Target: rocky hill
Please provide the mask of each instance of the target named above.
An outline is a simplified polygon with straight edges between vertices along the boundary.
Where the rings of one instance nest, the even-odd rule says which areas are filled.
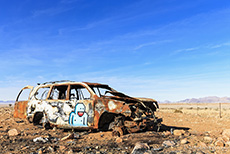
[[[223,97],[211,96],[207,96],[209,97],[196,98],[192,98],[178,101],[174,102],[168,101],[169,100],[163,101],[158,102],[160,103],[230,103],[230,97]]]
[[[1,101],[0,99],[0,104],[14,104],[15,101],[10,101],[12,100],[6,101]]]

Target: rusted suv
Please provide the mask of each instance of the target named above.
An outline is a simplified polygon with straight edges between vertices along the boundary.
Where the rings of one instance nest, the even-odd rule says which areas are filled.
[[[158,102],[152,99],[131,97],[117,91],[105,84],[84,82],[62,81],[56,81],[52,82],[48,82],[39,84],[35,87],[29,86],[24,87],[18,94],[15,104],[14,117],[17,118],[25,118],[37,125],[42,125],[45,127],[55,127],[67,129],[80,129],[85,130],[89,129],[112,130],[117,135],[121,135],[124,133],[129,133],[139,131],[145,129],[159,129],[161,119],[158,119],[154,114],[158,107]],[[20,98],[27,92],[27,99]]]

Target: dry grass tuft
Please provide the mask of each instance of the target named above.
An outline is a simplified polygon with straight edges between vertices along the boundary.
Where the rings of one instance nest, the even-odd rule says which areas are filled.
[[[177,109],[175,109],[174,113],[183,113],[181,110]]]

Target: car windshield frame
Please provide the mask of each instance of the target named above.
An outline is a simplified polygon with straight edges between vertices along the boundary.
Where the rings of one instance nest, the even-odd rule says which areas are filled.
[[[107,95],[109,92],[110,91],[116,92],[117,91],[113,89],[108,86],[103,86],[95,85],[91,85],[89,86],[98,97],[105,97],[106,95],[109,96],[111,95]],[[111,96],[113,96],[112,94]]]

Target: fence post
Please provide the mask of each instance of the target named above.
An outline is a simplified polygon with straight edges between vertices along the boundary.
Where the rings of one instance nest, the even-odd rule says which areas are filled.
[[[221,113],[221,103],[219,101],[219,117],[222,118]]]

